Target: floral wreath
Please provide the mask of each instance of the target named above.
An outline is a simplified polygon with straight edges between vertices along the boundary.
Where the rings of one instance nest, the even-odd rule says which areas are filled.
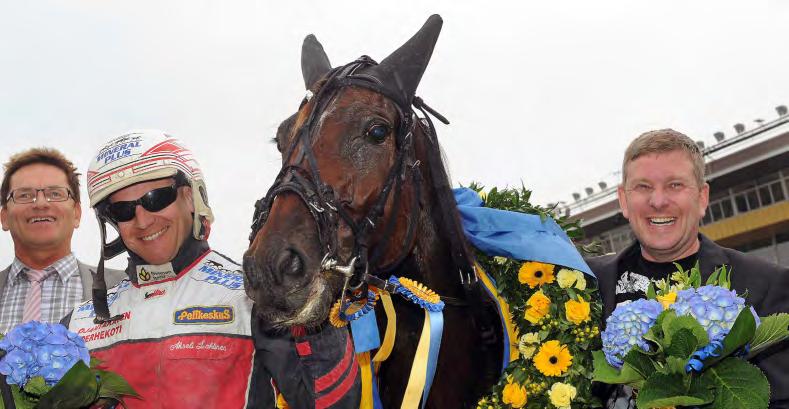
[[[510,362],[496,385],[477,404],[478,409],[541,408],[574,409],[600,407],[601,403],[592,393],[593,351],[601,347],[599,322],[602,314],[602,307],[595,282],[579,271],[552,264],[490,256],[477,250],[476,257],[479,265],[495,282],[495,290],[508,304],[512,326]],[[552,209],[529,204],[530,191],[524,189],[493,189],[485,194],[480,186],[472,184],[471,188],[479,193],[486,207],[541,215],[545,217],[553,217],[571,238],[578,239],[582,233],[577,222],[570,222],[566,216],[557,217]]]

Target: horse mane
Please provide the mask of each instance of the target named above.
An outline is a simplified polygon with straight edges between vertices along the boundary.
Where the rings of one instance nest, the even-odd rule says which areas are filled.
[[[427,115],[423,118],[417,117],[417,123],[428,143],[425,144],[426,161],[438,208],[439,234],[449,240],[454,267],[462,273],[464,277],[474,277],[474,259],[472,250],[465,236],[453,192],[449,175],[433,123]]]

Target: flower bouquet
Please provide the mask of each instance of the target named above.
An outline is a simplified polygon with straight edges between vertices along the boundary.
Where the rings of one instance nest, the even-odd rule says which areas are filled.
[[[538,409],[584,409],[602,406],[592,392],[592,351],[601,345],[598,324],[601,320],[602,307],[592,278],[577,270],[543,262],[517,260],[509,257],[491,256],[478,250],[475,255],[481,270],[490,274],[499,297],[506,301],[510,320],[510,360],[499,381],[487,396],[478,401],[477,409],[504,409],[515,408]],[[551,210],[529,204],[529,191],[525,189],[507,189],[499,190],[494,188],[486,194],[481,193],[485,207],[540,215],[544,217],[554,217]],[[556,223],[566,231],[573,228],[573,223],[559,217]],[[472,190],[481,191],[478,187],[472,185]]]
[[[701,275],[697,266],[685,272],[678,264],[679,270],[667,280],[661,280],[650,285],[646,298],[618,306],[607,320],[602,336],[603,349],[594,353],[594,379],[603,383],[629,385],[637,391],[636,405],[640,409],[686,406],[702,408],[729,409],[767,408],[770,394],[769,382],[759,368],[746,361],[765,349],[789,336],[789,314],[778,314],[760,319],[742,297],[730,289],[730,272],[724,266],[712,273],[705,285],[701,287]]]
[[[81,337],[59,324],[53,324],[31,321],[15,327],[0,340],[0,375],[0,386],[3,390],[3,397],[0,401],[0,408],[8,408],[14,406],[19,409],[36,408],[54,408],[73,409],[87,407],[101,407],[105,404],[111,405],[115,399],[122,404],[122,396],[138,396],[132,387],[118,374],[94,368],[99,362],[95,359],[92,363],[87,349]]]

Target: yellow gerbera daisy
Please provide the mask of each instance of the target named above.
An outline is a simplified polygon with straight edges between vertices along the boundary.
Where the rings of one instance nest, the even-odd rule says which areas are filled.
[[[539,350],[533,359],[535,367],[545,376],[561,376],[566,372],[572,363],[573,358],[566,345],[561,345],[558,340],[551,340],[542,344]]]
[[[555,280],[554,270],[555,266],[551,264],[530,261],[522,264],[519,270],[518,277],[520,283],[526,284],[531,288],[545,284],[553,283]]]

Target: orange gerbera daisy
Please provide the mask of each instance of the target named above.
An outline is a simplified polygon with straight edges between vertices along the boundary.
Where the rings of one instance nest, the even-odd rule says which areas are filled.
[[[551,264],[536,262],[533,261],[523,262],[519,270],[518,277],[520,283],[526,284],[531,288],[545,284],[549,284],[555,282],[555,277],[554,272],[555,266]]]
[[[561,376],[567,371],[572,363],[573,358],[567,346],[560,344],[558,340],[551,340],[542,344],[539,350],[533,359],[535,367],[545,376]]]

